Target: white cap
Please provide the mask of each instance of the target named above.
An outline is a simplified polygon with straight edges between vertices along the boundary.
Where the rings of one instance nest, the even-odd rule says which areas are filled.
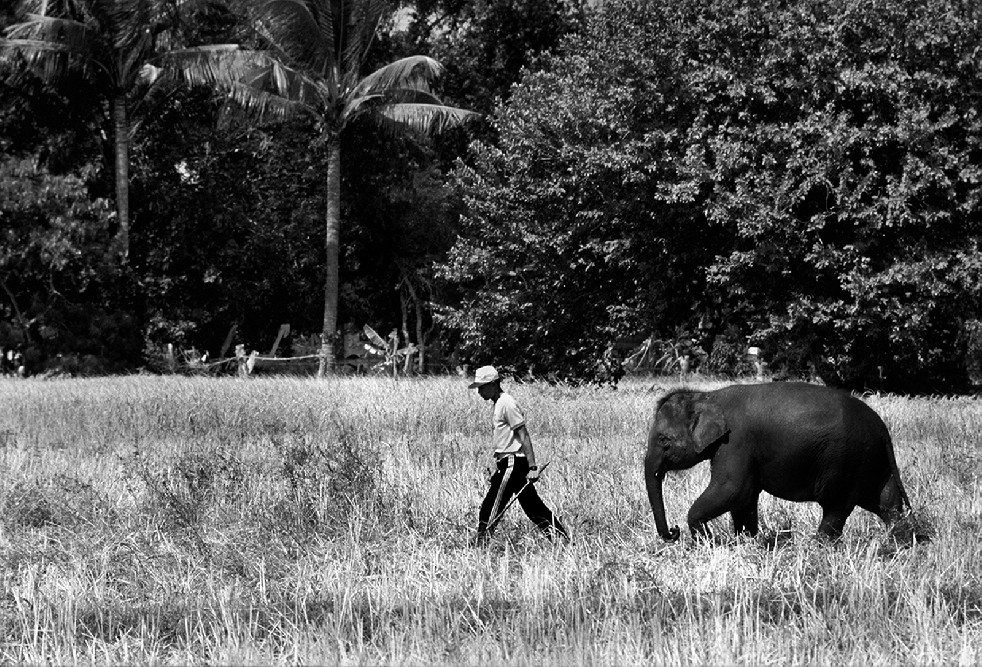
[[[499,379],[499,374],[493,366],[484,366],[477,369],[475,373],[475,379],[468,387],[470,390],[478,387],[495,381]]]

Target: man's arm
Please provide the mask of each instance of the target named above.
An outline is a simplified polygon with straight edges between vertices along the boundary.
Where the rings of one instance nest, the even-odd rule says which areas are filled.
[[[526,456],[530,469],[527,475],[527,480],[534,481],[538,479],[539,475],[539,471],[536,466],[534,450],[532,444],[531,438],[525,425],[524,424],[513,430],[522,447],[520,451]]]

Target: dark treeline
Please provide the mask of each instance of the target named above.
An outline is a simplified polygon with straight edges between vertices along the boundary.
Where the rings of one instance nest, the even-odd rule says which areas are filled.
[[[774,372],[816,373],[831,383],[908,391],[956,391],[966,387],[979,364],[979,231],[982,182],[982,8],[964,0],[658,1],[422,0],[395,6],[380,26],[363,73],[413,54],[430,55],[446,67],[436,91],[445,103],[485,114],[477,120],[432,136],[390,132],[356,118],[341,136],[341,232],[338,322],[389,330],[459,363],[491,362],[520,373],[579,379],[616,378],[623,351],[648,339],[662,340],[662,350],[701,345],[704,367],[722,373],[740,370],[748,345],[758,346]],[[238,325],[235,343],[264,350],[282,322],[291,323],[295,343],[322,332],[325,304],[324,218],[328,153],[304,117],[281,121],[238,113],[222,91],[207,86],[149,85],[146,73],[167,65],[167,52],[207,44],[264,42],[246,32],[235,3],[132,0],[133,6],[161,8],[156,40],[125,89],[130,130],[120,133],[112,108],[120,89],[80,66],[67,79],[31,67],[22,55],[7,49],[0,103],[0,347],[19,346],[37,370],[60,354],[84,358],[91,372],[149,366],[165,344],[217,353],[231,324]],[[128,136],[128,212],[119,208],[119,136]],[[72,6],[91,6],[95,17],[101,0],[76,0]],[[25,18],[6,12],[0,20],[10,26]]]

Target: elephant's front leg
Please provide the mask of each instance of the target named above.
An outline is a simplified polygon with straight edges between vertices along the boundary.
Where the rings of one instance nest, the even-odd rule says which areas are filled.
[[[707,524],[711,520],[726,512],[744,504],[739,502],[743,490],[740,485],[729,479],[722,481],[713,478],[708,486],[692,505],[688,513],[687,521],[693,538],[708,538],[712,536]]]
[[[758,494],[754,494],[752,501],[731,510],[731,514],[733,521],[734,530],[737,535],[743,533],[755,537],[759,531]]]

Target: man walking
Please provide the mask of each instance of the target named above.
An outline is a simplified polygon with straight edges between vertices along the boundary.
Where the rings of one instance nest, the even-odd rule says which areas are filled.
[[[490,487],[481,505],[476,540],[477,545],[486,545],[510,500],[516,494],[521,507],[533,522],[551,538],[556,534],[568,541],[569,535],[564,526],[540,498],[533,485],[540,475],[524,415],[513,397],[501,389],[501,379],[493,366],[484,366],[477,369],[474,380],[469,386],[470,390],[476,388],[481,397],[493,403],[492,436],[496,469],[490,480]]]

